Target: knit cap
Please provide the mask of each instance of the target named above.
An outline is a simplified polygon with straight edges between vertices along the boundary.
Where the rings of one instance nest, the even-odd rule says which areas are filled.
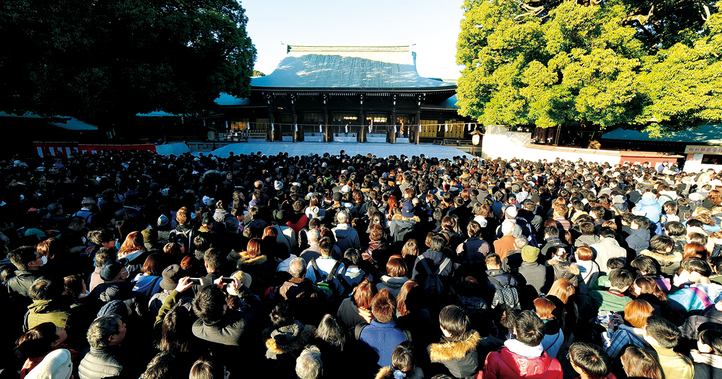
[[[540,253],[540,249],[529,245],[526,245],[521,249],[522,261],[532,263],[537,261],[539,253]]]

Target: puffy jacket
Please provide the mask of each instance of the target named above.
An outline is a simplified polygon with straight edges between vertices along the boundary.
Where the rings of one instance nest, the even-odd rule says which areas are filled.
[[[65,328],[70,314],[69,310],[63,309],[57,300],[36,300],[27,308],[29,309],[26,316],[25,328],[28,329],[32,328],[44,322],[52,322],[58,327]]]
[[[635,215],[644,216],[648,218],[652,223],[656,223],[660,221],[661,213],[661,207],[658,202],[656,198],[642,198],[637,204],[631,212]]]
[[[444,364],[454,378],[473,378],[477,372],[479,364],[478,354],[476,350],[478,344],[481,339],[479,333],[474,331],[461,341],[451,341],[447,340],[429,345],[428,351],[431,362],[436,362]]]
[[[511,379],[532,377],[536,379],[563,379],[563,373],[559,361],[550,357],[545,351],[539,358],[528,358],[514,353],[505,347],[499,351],[488,354],[484,365],[484,369],[477,374],[477,379]]]
[[[82,359],[78,367],[78,374],[81,379],[99,379],[109,377],[120,377],[124,367],[118,358],[117,350],[118,346],[108,346],[110,347],[93,348],[91,347],[89,351]]]
[[[634,249],[637,254],[641,253],[642,250],[649,248],[650,235],[649,230],[645,229],[632,229],[629,236],[626,238],[626,242],[627,242],[630,248]]]
[[[360,242],[359,237],[357,231],[347,224],[339,224],[337,227],[332,229],[337,242],[338,247],[344,252],[349,248],[353,248],[360,249]]]

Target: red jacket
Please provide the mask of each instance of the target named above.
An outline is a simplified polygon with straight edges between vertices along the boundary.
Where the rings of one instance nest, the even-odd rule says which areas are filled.
[[[477,374],[477,379],[511,379],[522,378],[545,379],[563,379],[563,372],[559,361],[551,357],[545,352],[538,358],[527,358],[516,354],[512,352],[507,348],[503,348],[499,351],[488,354],[482,371]]]

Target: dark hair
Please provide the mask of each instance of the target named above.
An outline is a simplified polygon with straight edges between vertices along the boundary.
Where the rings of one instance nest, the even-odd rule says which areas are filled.
[[[359,250],[354,248],[348,248],[344,253],[344,259],[347,260],[350,265],[357,265],[360,263],[361,259],[361,254]]]
[[[45,322],[35,326],[18,338],[15,349],[18,353],[25,357],[31,358],[40,357],[44,355],[51,350],[51,344],[58,339],[57,332],[57,326],[51,322]]]
[[[443,308],[439,314],[439,324],[450,333],[453,340],[464,340],[471,327],[471,323],[466,310],[456,305],[448,305]]]
[[[394,370],[395,369],[405,373],[411,371],[415,367],[413,354],[412,345],[410,341],[404,341],[396,346],[392,353],[391,359]]]
[[[641,255],[633,259],[629,266],[643,272],[647,275],[654,276],[658,275],[661,270],[660,266],[656,259],[643,255]]]
[[[613,269],[609,274],[609,280],[611,285],[617,288],[622,289],[631,285],[634,279],[634,275],[629,271],[625,269]]]
[[[294,323],[295,319],[291,310],[291,305],[287,302],[280,302],[271,310],[270,315],[271,322],[274,329],[277,329],[286,326],[290,325]]]
[[[186,307],[176,305],[167,312],[163,319],[161,330],[161,338],[158,344],[157,348],[162,351],[171,351],[183,353],[189,351],[192,337],[186,332],[192,325],[194,321]]]
[[[161,379],[179,377],[177,378],[184,377],[188,374],[190,367],[184,360],[179,359],[176,352],[172,351],[161,351],[151,360],[146,369],[140,377],[142,379]]]
[[[625,373],[630,377],[639,377],[653,379],[663,379],[664,377],[660,366],[655,357],[646,349],[633,345],[629,345],[620,358],[624,368]]]
[[[33,282],[28,292],[32,300],[49,300],[58,299],[62,292],[62,290],[56,282],[50,278],[46,277],[40,277]]]
[[[16,267],[19,270],[27,270],[28,264],[37,260],[36,249],[32,246],[22,246],[17,248],[10,252],[7,256],[10,260]]]
[[[381,323],[388,323],[392,321],[395,314],[396,306],[396,302],[390,294],[387,288],[382,288],[374,297],[371,302],[371,308],[372,314],[377,321]]]
[[[317,329],[314,335],[340,351],[343,351],[346,340],[345,330],[334,316],[326,313],[321,320]]]
[[[693,257],[682,260],[681,265],[682,269],[690,273],[695,272],[699,273],[701,276],[708,277],[711,275],[711,269],[708,263],[700,258]]]
[[[607,354],[601,347],[583,342],[574,342],[569,348],[569,354],[570,360],[574,365],[578,367],[591,379],[601,379],[606,377],[609,373],[611,365],[609,356]]]
[[[673,348],[677,346],[680,338],[680,332],[674,324],[667,320],[657,315],[652,315],[647,320],[647,325],[646,330],[649,335],[656,340],[659,345],[664,348]]]
[[[612,257],[614,258],[609,258],[607,261],[607,266],[609,270],[619,269],[624,268],[626,263],[624,258],[616,257]]]
[[[222,265],[218,251],[213,249],[208,249],[204,254],[204,261],[208,268],[213,271],[217,271],[221,269]]]
[[[435,235],[431,237],[430,241],[430,245],[429,247],[432,251],[441,252],[444,248],[447,242],[445,238],[439,235]]]
[[[595,229],[595,227],[593,223],[589,222],[583,222],[579,224],[579,229],[583,236],[584,235],[594,235]]]
[[[670,237],[666,235],[656,235],[650,239],[649,245],[651,249],[656,252],[667,253],[667,251],[673,249],[675,245],[674,240]]]
[[[148,275],[159,276],[162,274],[162,270],[158,261],[158,253],[150,253],[146,259],[140,271]]]
[[[608,227],[603,227],[599,230],[598,234],[603,237],[608,238],[615,238],[616,234],[616,232],[612,229]]]
[[[669,234],[671,237],[684,235],[686,232],[686,227],[680,222],[674,221],[670,221],[665,224],[665,229]]]
[[[711,347],[712,351],[715,355],[722,356],[722,331],[718,329],[707,329],[700,332],[698,336],[699,341]]]
[[[649,219],[647,217],[643,216],[634,216],[633,221],[635,223],[639,226],[640,229],[644,229],[644,230],[648,229],[651,223]]]
[[[193,301],[193,310],[200,319],[205,322],[211,322],[220,320],[224,313],[225,297],[221,289],[214,285],[210,285],[200,289]]]
[[[515,321],[515,326],[517,338],[518,341],[523,343],[528,346],[538,346],[544,338],[544,324],[534,311],[524,310],[517,315]]]

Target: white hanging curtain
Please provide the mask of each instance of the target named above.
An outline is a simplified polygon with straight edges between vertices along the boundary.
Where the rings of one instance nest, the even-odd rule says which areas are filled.
[[[298,132],[298,126],[299,125],[295,124],[295,131]]]
[[[394,125],[394,130],[393,128],[395,135],[397,132],[397,127],[398,126]]]
[[[276,131],[275,130],[274,124],[272,122],[271,127],[272,132]]]
[[[345,127],[345,133],[348,133],[348,124],[346,124]]]
[[[319,133],[322,133],[322,124],[320,124],[319,127]]]

